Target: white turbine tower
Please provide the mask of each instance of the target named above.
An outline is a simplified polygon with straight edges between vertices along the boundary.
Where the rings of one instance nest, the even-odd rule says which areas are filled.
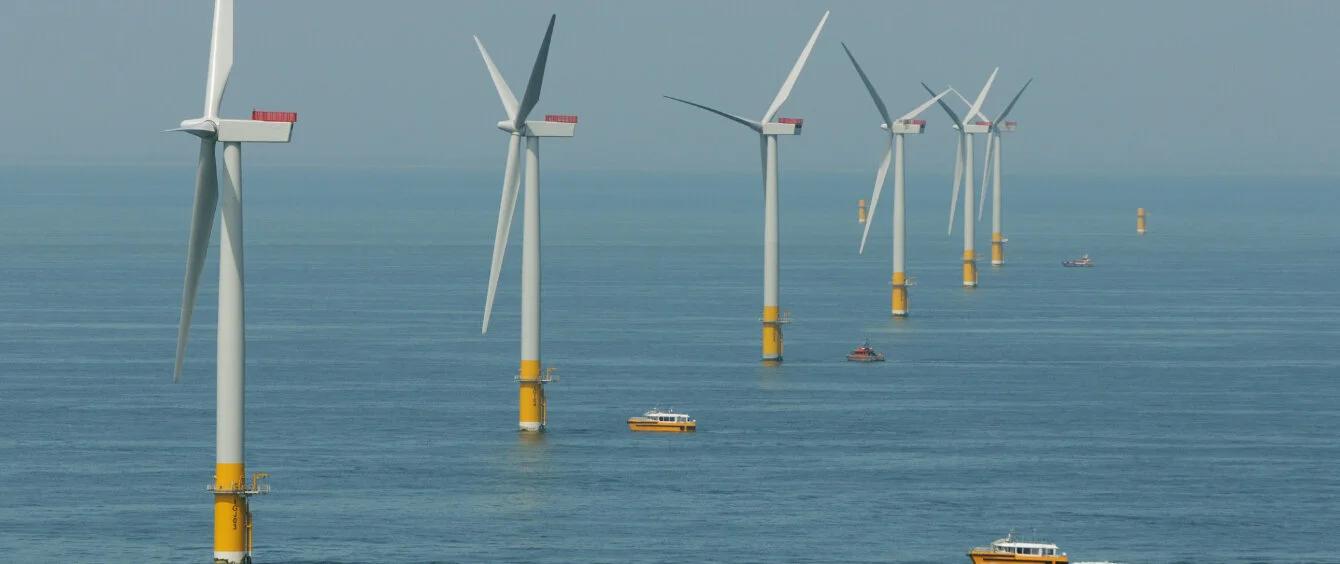
[[[249,484],[245,476],[244,451],[244,392],[245,370],[243,232],[241,157],[241,144],[247,142],[288,143],[297,113],[253,111],[252,120],[221,119],[218,113],[233,62],[233,0],[216,0],[203,118],[184,120],[177,129],[201,138],[193,217],[191,226],[182,307],[173,380],[180,377],[193,312],[216,213],[222,200],[218,321],[216,451],[215,478],[209,489],[214,495],[214,562],[239,563],[250,561],[252,521],[248,498],[268,492],[269,488],[258,482],[266,474],[253,474]],[[223,143],[225,185],[221,195],[217,176],[216,143]]]
[[[779,237],[777,135],[800,135],[804,120],[796,118],[782,118],[772,121],[790,94],[829,16],[829,12],[825,12],[777,95],[760,120],[754,121],[686,100],[669,96],[666,97],[713,113],[745,126],[759,134],[763,168],[765,221],[764,240],[764,286],[762,323],[763,327],[762,361],[773,363],[783,361],[783,338],[781,326],[789,322],[780,314],[779,299]]]
[[[938,100],[939,105],[949,115],[958,134],[958,145],[956,153],[954,185],[951,197],[951,205],[948,231],[952,234],[953,218],[956,208],[960,182],[963,186],[965,195],[964,224],[963,286],[971,288],[978,286],[978,281],[974,243],[974,224],[971,208],[974,193],[972,164],[974,152],[972,135],[986,133],[989,125],[960,119],[943,100]],[[992,73],[967,115],[975,115],[983,102],[998,71],[998,67]],[[932,95],[936,94],[930,87],[922,83],[924,89]]]
[[[922,134],[925,128],[925,121],[914,119],[920,114],[947,94],[949,90],[942,92],[896,120],[892,119],[885,105],[861,67],[843,42],[842,46],[872,98],[884,122],[880,127],[889,133],[887,147],[877,174],[860,248],[863,252],[871,225],[874,221],[874,214],[891,160],[894,164],[893,262],[891,314],[900,317],[907,315],[908,302],[905,266],[905,206],[904,135],[909,134]]]
[[[979,125],[984,121],[988,125],[987,142],[984,158],[982,183],[984,187],[979,205],[978,221],[982,218],[986,199],[985,187],[989,175],[992,179],[993,224],[992,237],[992,266],[1000,266],[1004,264],[1004,243],[1008,240],[1003,237],[1002,226],[1001,158],[1000,153],[1001,133],[1016,131],[1017,122],[1004,121],[1023,93],[1032,82],[1031,77],[1002,112],[994,120],[990,120],[978,110]],[[956,91],[956,95],[966,104],[971,104]]]
[[[517,379],[520,385],[519,404],[519,429],[526,432],[542,432],[546,429],[547,408],[544,385],[555,380],[548,372],[541,373],[540,346],[540,295],[541,277],[540,273],[539,140],[543,137],[573,137],[577,116],[548,115],[543,122],[526,120],[539,99],[556,16],[552,16],[531,73],[527,87],[519,104],[479,39],[475,40],[503,104],[508,118],[497,123],[498,128],[510,134],[494,248],[482,328],[483,333],[487,330],[516,204],[521,177],[518,158],[522,138],[526,140],[521,319],[521,363]]]

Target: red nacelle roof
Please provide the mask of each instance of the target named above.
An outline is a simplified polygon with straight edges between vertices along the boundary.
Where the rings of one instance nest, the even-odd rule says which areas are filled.
[[[1007,121],[1003,123],[1005,124],[1003,125],[1010,126],[1017,126],[1017,122],[1013,121]]]
[[[254,110],[251,119],[256,121],[279,122],[295,123],[297,119],[297,112],[291,112],[267,111]]]
[[[803,125],[803,118],[779,118],[777,123],[786,124],[793,124],[799,126]]]
[[[574,115],[558,115],[550,114],[545,116],[545,122],[566,123],[574,124],[578,123],[578,116]]]
[[[984,126],[991,126],[993,122],[985,121],[979,121],[974,123],[977,125]]]
[[[914,125],[926,125],[926,120],[903,120],[903,124]]]

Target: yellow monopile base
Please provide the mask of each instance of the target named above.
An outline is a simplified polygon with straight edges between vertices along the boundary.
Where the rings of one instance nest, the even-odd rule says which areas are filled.
[[[858,222],[864,224],[867,220],[867,215],[866,200],[859,200],[858,205]]]
[[[892,315],[901,317],[907,315],[908,299],[906,280],[905,272],[894,272],[892,282]]]
[[[1004,241],[1001,233],[993,233],[992,238],[992,266],[1004,265],[1004,254],[1003,245]]]
[[[1142,234],[1146,233],[1146,217],[1144,208],[1138,208],[1137,215],[1137,233]]]
[[[963,256],[963,285],[966,287],[976,287],[978,284],[977,270],[974,250],[965,250]]]
[[[783,342],[779,306],[765,306],[762,319],[763,327],[763,355],[762,360],[771,362],[782,362]]]
[[[216,562],[241,562],[250,553],[250,516],[248,500],[243,491],[247,489],[244,476],[245,470],[243,463],[218,463],[216,467],[214,490],[214,550]]]
[[[519,427],[521,431],[534,432],[541,432],[545,430],[547,413],[545,396],[540,374],[540,362],[536,360],[523,360],[521,363],[519,405]]]

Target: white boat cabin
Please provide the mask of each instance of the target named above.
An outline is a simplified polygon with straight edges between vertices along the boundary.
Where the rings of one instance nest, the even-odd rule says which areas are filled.
[[[691,421],[690,417],[686,414],[681,414],[665,412],[657,410],[653,410],[645,413],[643,418],[651,421],[671,423],[686,423]]]
[[[1063,555],[1066,553],[1060,551],[1057,545],[1045,543],[1037,543],[1019,542],[1010,538],[997,540],[990,544],[993,551],[1030,556],[1054,556]]]

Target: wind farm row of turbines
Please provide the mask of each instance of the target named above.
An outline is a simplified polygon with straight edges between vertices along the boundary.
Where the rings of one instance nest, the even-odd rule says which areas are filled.
[[[176,129],[200,138],[195,192],[173,378],[180,379],[196,299],[216,216],[222,210],[217,350],[216,456],[214,482],[207,488],[214,498],[214,560],[217,564],[250,562],[252,550],[251,497],[269,492],[261,474],[247,475],[244,459],[245,348],[242,177],[242,145],[246,143],[288,143],[297,119],[296,112],[253,111],[251,119],[224,119],[218,114],[234,61],[234,0],[215,0],[203,116],[183,121]],[[544,387],[557,379],[541,365],[541,290],[540,139],[575,136],[577,116],[549,114],[542,119],[530,119],[539,101],[556,18],[551,16],[523,94],[518,100],[478,37],[474,39],[504,108],[505,118],[496,126],[509,135],[500,203],[481,331],[487,333],[518,200],[523,199],[520,368],[515,379],[519,385],[519,430],[540,433],[546,429],[547,409]],[[972,103],[950,88],[937,93],[923,83],[931,98],[895,120],[850,50],[842,46],[876,105],[888,134],[887,147],[877,173],[860,252],[864,248],[890,164],[894,164],[894,237],[892,315],[908,315],[907,278],[905,265],[904,136],[924,133],[926,122],[917,117],[935,103],[947,113],[959,135],[950,216],[950,233],[961,187],[964,198],[964,287],[978,285],[973,244],[973,135],[986,135],[987,147],[982,184],[993,170],[993,265],[1004,263],[1001,229],[1001,134],[1015,130],[1015,123],[1004,121],[1027,86],[1028,82],[993,121],[981,111],[995,77],[995,71]],[[777,116],[792,92],[830,14],[826,11],[761,119],[752,120],[678,97],[665,97],[713,113],[749,128],[759,136],[765,213],[762,361],[779,364],[783,358],[782,326],[790,322],[780,309],[779,283],[778,136],[800,135],[804,120]],[[961,119],[945,100],[951,92],[970,107]],[[222,142],[224,185],[218,181],[218,146]],[[978,219],[986,203],[984,190]]]

